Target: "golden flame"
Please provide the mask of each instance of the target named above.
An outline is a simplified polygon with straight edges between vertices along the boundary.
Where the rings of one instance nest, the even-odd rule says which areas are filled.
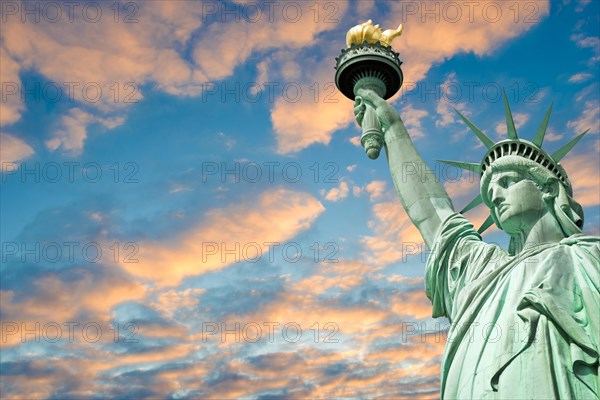
[[[373,25],[372,20],[366,22],[355,26],[347,32],[346,41],[347,46],[350,47],[352,44],[359,45],[365,42],[370,43],[375,43],[379,41],[383,46],[391,46],[392,41],[397,37],[401,35],[403,28],[402,24],[399,25],[397,29],[393,30],[389,29],[383,32],[379,25]]]

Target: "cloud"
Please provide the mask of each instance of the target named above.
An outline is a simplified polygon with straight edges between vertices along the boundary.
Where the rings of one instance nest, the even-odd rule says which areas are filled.
[[[0,126],[8,125],[16,122],[21,119],[21,114],[24,109],[24,105],[22,101],[21,92],[21,82],[19,76],[19,65],[6,50],[3,45],[0,49],[0,81],[2,85],[2,98],[0,104]]]
[[[74,20],[69,23],[52,23],[43,19],[38,23],[22,23],[19,17],[8,18],[3,44],[23,68],[35,68],[47,78],[57,83],[74,82],[81,85],[74,93],[76,100],[85,101],[84,92],[80,88],[89,83],[96,83],[111,96],[103,95],[94,106],[104,110],[120,109],[129,105],[125,102],[116,101],[110,86],[118,82],[124,84],[130,82],[140,85],[148,81],[154,81],[164,90],[174,93],[179,84],[190,83],[192,70],[178,51],[182,46],[201,25],[202,4],[184,3],[178,6],[170,2],[161,2],[150,6],[139,2],[131,14],[138,22],[114,21],[114,12],[105,5],[99,5],[104,17],[93,23],[85,20],[83,12],[74,12]]]
[[[85,142],[88,136],[88,127],[93,124],[100,124],[106,129],[112,129],[120,125],[125,121],[124,117],[106,117],[106,118],[95,116],[78,108],[72,108],[67,115],[61,116],[61,127],[53,132],[51,138],[45,141],[46,146],[51,152],[60,149],[65,153],[73,155],[77,155],[83,150]]]
[[[300,293],[304,293],[314,295],[320,295],[333,288],[336,288],[343,291],[347,291],[360,285],[365,281],[367,275],[373,272],[373,267],[360,260],[353,260],[343,259],[336,263],[330,263],[327,269],[303,279],[298,282],[293,284],[293,291]]]
[[[472,172],[460,169],[449,165],[449,171],[452,170],[452,173],[448,173],[448,175],[455,175],[455,171],[459,174],[457,179],[447,179],[444,183],[444,188],[452,200],[456,208],[457,204],[462,204],[463,207],[467,205],[469,201],[478,195],[480,191],[479,186],[479,175]]]
[[[436,119],[436,127],[444,127],[457,121],[458,116],[454,110],[455,109],[462,113],[463,115],[468,116],[469,114],[466,108],[466,103],[452,103],[447,100],[447,96],[443,96],[436,106],[436,111],[441,118]],[[448,95],[454,95],[452,88],[458,85],[456,74],[457,73],[453,72],[447,75],[445,82],[441,86],[442,93],[448,93]]]
[[[386,187],[386,182],[384,181],[379,180],[375,180],[366,185],[364,188],[369,194],[371,202],[372,201],[374,201],[380,198],[384,192]]]
[[[592,207],[600,205],[600,174],[598,170],[598,153],[592,153],[587,155],[568,155],[565,159],[561,161],[571,181],[574,193],[575,200],[585,207]]]
[[[0,140],[1,144],[0,149],[0,161],[2,164],[7,163],[16,163],[25,159],[26,159],[35,153],[32,147],[22,140],[16,137],[0,131]],[[2,168],[3,173],[6,168]]]
[[[375,0],[363,0],[356,3],[357,8],[358,7],[356,11],[358,15],[366,15],[372,10],[375,5]]]
[[[336,202],[341,200],[347,197],[349,192],[349,187],[347,183],[343,181],[340,181],[339,187],[330,189],[330,190],[325,193],[324,198],[329,201]]]
[[[257,199],[252,199],[245,203],[214,209],[205,214],[205,220],[187,231],[181,233],[173,244],[144,240],[139,243],[139,263],[120,263],[121,267],[128,272],[143,279],[147,279],[159,285],[171,286],[180,282],[182,278],[224,268],[232,264],[245,260],[255,260],[262,255],[268,254],[270,243],[281,243],[310,228],[315,220],[324,210],[323,205],[313,197],[305,193],[279,188],[262,193]]]
[[[375,265],[388,265],[403,259],[403,255],[417,254],[425,247],[419,231],[413,224],[402,207],[399,200],[394,200],[389,202],[377,203],[373,205],[373,209],[374,219],[369,221],[369,228],[377,233],[372,236],[366,236],[362,238],[361,242],[365,250],[364,258],[372,260]]]
[[[592,65],[596,63],[600,60],[600,38],[593,36],[586,36],[582,34],[572,34],[570,37],[571,40],[576,43],[577,46],[581,48],[591,48],[593,51],[593,56],[589,61]]]
[[[587,80],[591,78],[592,78],[593,75],[589,73],[579,73],[572,75],[568,80],[569,83],[579,83]]]
[[[466,103],[460,103],[452,104],[445,100],[441,100],[443,101],[438,102],[436,107],[436,111],[441,118],[442,119],[436,119],[436,126],[440,126],[444,127],[449,125],[449,124],[457,122],[458,115],[456,113],[452,108],[456,109],[464,115],[467,116],[466,111]]]
[[[518,133],[519,128],[527,122],[529,118],[529,115],[524,113],[513,113],[512,114],[515,127]],[[504,120],[497,123],[495,127],[495,131],[499,138],[505,138],[507,135],[507,130],[506,121]]]
[[[349,139],[349,141],[350,143],[357,147],[361,147],[361,143],[360,136],[354,136]]]
[[[288,91],[276,100],[271,112],[271,119],[277,140],[277,151],[283,154],[297,152],[313,144],[329,144],[333,132],[346,126],[354,119],[352,102],[341,95],[332,82],[330,65],[311,66],[309,61],[306,66],[305,76],[302,83],[291,83],[287,84]]]
[[[513,3],[486,1],[477,3],[473,9],[456,2],[460,17],[456,18],[457,12],[451,13],[450,6],[443,12],[442,3],[432,2],[412,3],[398,2],[390,3],[390,9],[382,26],[396,26],[399,20],[406,26],[402,36],[393,43],[393,47],[402,54],[405,82],[417,82],[422,80],[433,65],[440,63],[456,54],[471,52],[479,56],[489,55],[507,41],[517,37],[535,26],[536,23],[549,14],[549,1],[535,3],[539,7],[533,19],[520,18],[515,23],[513,10],[509,9]],[[437,10],[428,15],[426,10]],[[490,13],[483,12],[484,8]]]
[[[315,18],[315,12],[312,3],[298,2],[274,3],[272,15],[265,14],[257,15],[255,21],[243,19],[236,21],[232,20],[225,23],[208,25],[202,38],[196,45],[194,51],[194,59],[203,75],[209,80],[219,80],[231,75],[236,67],[245,62],[254,52],[262,52],[272,49],[298,49],[315,44],[317,35],[328,30],[334,29],[340,19]],[[347,6],[347,2],[336,2],[337,15],[343,15]]]
[[[583,132],[589,129],[589,133],[600,133],[600,102],[597,100],[589,100],[585,101],[584,110],[578,118],[571,120],[567,122],[567,128],[574,130],[578,134]]]
[[[117,269],[108,266],[101,269],[82,268],[76,267],[57,272],[53,271],[30,272],[31,290],[0,290],[1,300],[0,313],[4,321],[12,321],[18,324],[24,323],[31,327],[37,323],[43,326],[46,322],[54,322],[60,325],[69,321],[92,321],[106,328],[110,323],[110,311],[116,305],[125,301],[144,298],[148,288],[123,274]],[[10,335],[8,345],[13,345],[21,343],[21,335]]]
[[[552,127],[548,127],[546,131],[546,133],[544,137],[544,142],[550,142],[557,141],[561,140],[564,136],[564,134],[559,133],[555,131]]]
[[[412,104],[408,104],[403,107],[400,113],[407,129],[412,139],[417,139],[426,135],[422,130],[422,120],[430,114],[425,110],[419,109],[415,109]]]
[[[60,146],[68,152],[78,153],[84,144],[89,123],[98,122],[104,125],[106,129],[113,129],[123,121],[122,112],[143,97],[141,90],[142,85],[152,82],[156,88],[172,94],[183,95],[198,94],[202,89],[197,79],[206,80],[185,60],[184,49],[185,45],[202,23],[202,4],[191,2],[176,4],[165,0],[155,4],[131,3],[136,7],[122,10],[121,19],[131,15],[136,21],[132,23],[122,20],[115,22],[114,10],[109,8],[109,4],[96,3],[103,17],[94,22],[87,21],[80,5],[75,5],[76,10],[72,13],[73,19],[69,23],[67,10],[63,7],[62,20],[57,23],[53,23],[44,18],[34,24],[32,16],[23,24],[19,14],[6,16],[2,37],[1,57],[2,63],[2,82],[13,82],[20,86],[21,82],[18,75],[19,71],[32,71],[40,74],[51,83],[63,89],[63,98],[68,97],[75,105],[61,120],[63,127],[45,143],[52,151]],[[19,90],[17,94],[8,96],[8,101],[1,104],[2,125],[16,122],[24,109]]]
[[[202,288],[190,288],[181,291],[173,290],[173,289],[161,292],[157,295],[157,300],[153,305],[164,314],[171,317],[175,315],[175,313],[184,309],[192,309],[199,305],[199,296],[207,291]]]
[[[404,78],[406,82],[417,82],[423,79],[431,67],[458,53],[472,52],[478,55],[486,55],[491,53],[506,41],[518,36],[532,27],[532,21],[525,22],[520,19],[516,24],[509,3],[488,2],[495,8],[500,7],[499,13],[502,17],[497,21],[481,15],[481,8],[473,20],[469,20],[468,10],[462,10],[462,17],[458,21],[438,20],[434,18],[425,18],[424,23],[420,13],[407,13],[405,2],[393,2],[382,26],[397,26],[398,21],[405,23],[406,29],[402,36],[394,42],[394,48],[401,51],[404,63]],[[315,143],[328,144],[334,131],[347,126],[352,120],[352,105],[343,98],[338,104],[310,101],[307,97],[297,103],[291,103],[281,99],[277,100],[271,112],[272,120],[278,143],[278,152],[289,153],[297,152]],[[312,64],[308,62],[305,66],[303,91],[308,91],[314,82],[332,82],[332,71],[322,63]],[[402,110],[401,114],[413,138],[423,137],[421,120],[428,115],[427,111],[415,108],[410,104]],[[549,13],[549,2],[543,2],[539,4],[538,21]],[[430,6],[425,3],[411,3],[420,9]],[[440,7],[440,3],[432,2],[431,8]],[[309,77],[314,77],[311,83],[307,83]],[[479,7],[489,6],[477,3]],[[336,46],[330,46],[333,53]]]
[[[582,12],[585,8],[587,5],[591,3],[591,0],[578,0],[577,3],[578,3],[576,7],[576,12]]]

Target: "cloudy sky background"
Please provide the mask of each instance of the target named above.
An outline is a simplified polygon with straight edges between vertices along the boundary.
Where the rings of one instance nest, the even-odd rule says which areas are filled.
[[[500,88],[506,89],[520,137],[531,139],[551,102],[554,106],[544,147],[551,152],[584,130],[591,131],[563,161],[586,215],[585,232],[599,235],[600,64],[599,3],[590,1],[404,2],[342,1],[212,2],[173,1],[48,3],[3,1],[0,51],[2,98],[0,105],[2,182],[0,211],[2,252],[0,295],[1,342],[0,391],[3,398],[77,398],[134,397],[189,398],[358,397],[437,398],[446,319],[431,319],[431,307],[423,291],[423,273],[427,250],[399,204],[384,157],[369,161],[359,144],[360,130],[353,120],[352,103],[335,90],[333,66],[350,27],[371,18],[385,29],[404,23],[404,34],[392,44],[403,60],[404,88],[390,101],[398,109],[420,151],[460,209],[478,193],[478,177],[438,164],[436,158],[479,162],[485,150],[451,109],[459,109],[496,141],[506,135]],[[505,234],[492,228],[483,237],[504,247],[508,243]],[[487,210],[479,208],[466,214],[477,225],[485,219]]]

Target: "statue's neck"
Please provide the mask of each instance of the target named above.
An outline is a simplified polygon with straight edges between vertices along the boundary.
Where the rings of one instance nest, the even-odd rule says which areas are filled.
[[[530,249],[545,243],[557,243],[565,237],[555,217],[551,213],[547,212],[534,224],[528,229],[514,235],[511,235],[514,245],[514,254],[517,255],[526,249]]]

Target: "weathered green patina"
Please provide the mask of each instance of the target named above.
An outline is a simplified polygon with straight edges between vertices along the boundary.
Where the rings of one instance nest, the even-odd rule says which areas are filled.
[[[518,138],[508,103],[505,98],[508,139],[496,144],[465,118],[461,116],[489,150],[481,163],[448,162],[481,173],[481,194],[465,208],[469,209],[483,202],[490,208],[490,217],[478,231],[459,213],[455,212],[450,198],[432,173],[401,175],[403,163],[412,163],[418,171],[429,171],[412,142],[399,114],[384,100],[371,90],[358,90],[355,104],[355,115],[361,124],[368,105],[374,109],[383,132],[390,170],[402,205],[432,251],[426,267],[426,293],[433,303],[433,317],[446,317],[452,322],[442,366],[441,392],[442,398],[481,399],[597,399],[600,395],[599,364],[600,338],[600,238],[583,235],[583,208],[574,200],[570,182],[559,162],[582,135],[551,155],[541,149],[550,110],[531,142]],[[480,232],[493,223],[511,236],[508,251],[482,241]]]

